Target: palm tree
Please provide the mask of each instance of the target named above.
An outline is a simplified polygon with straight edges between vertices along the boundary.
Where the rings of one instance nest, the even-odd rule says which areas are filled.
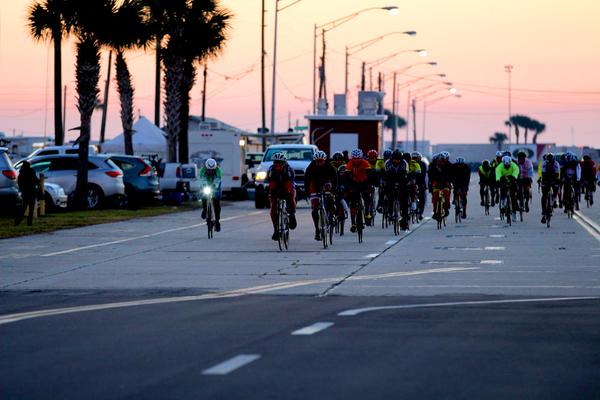
[[[73,29],[77,38],[76,49],[76,77],[77,107],[80,113],[80,135],[76,142],[79,146],[79,163],[75,196],[75,206],[80,209],[87,209],[87,201],[88,191],[93,189],[88,187],[88,175],[89,145],[91,133],[91,119],[95,106],[98,101],[100,69],[100,51],[102,43],[107,43],[110,30],[115,28],[109,24],[116,7],[116,0],[88,0],[84,2],[79,0],[64,0],[70,8],[69,12],[73,22]]]
[[[165,4],[164,0],[141,0],[146,9],[147,23],[153,38],[155,45],[155,121],[154,119],[155,125],[160,127],[160,115],[161,73],[161,62],[162,58],[161,51],[162,43],[165,33],[163,17],[165,14]]]
[[[166,94],[165,105],[167,140],[169,148],[169,160],[174,162],[177,158],[177,141],[179,145],[179,162],[184,163],[188,161],[188,133],[190,92],[195,82],[196,76],[196,62],[204,61],[219,54],[223,49],[227,36],[231,15],[228,10],[221,8],[218,4],[218,0],[172,0],[164,5],[165,14],[162,18],[166,42],[162,51],[165,76],[165,84]]]
[[[393,113],[389,110],[388,109],[384,109],[384,113],[387,117],[384,122],[384,128],[391,130],[393,129],[394,125],[394,117]],[[398,115],[395,115],[397,128],[402,128],[406,126],[406,120]]]
[[[497,145],[498,150],[501,150],[504,143],[508,138],[507,134],[500,132],[495,132],[494,135],[489,138],[490,143],[493,143]]]
[[[539,135],[545,131],[546,127],[546,125],[536,120],[534,125],[533,129],[535,132],[532,141],[533,144],[537,144],[537,139]]]
[[[62,38],[68,35],[70,30],[70,22],[66,16],[67,12],[65,2],[61,0],[47,0],[39,2],[37,1],[30,5],[28,12],[28,25],[31,36],[36,40],[49,40],[53,42],[54,50],[54,136],[56,145],[63,145],[64,141],[64,133],[62,123],[62,75],[61,50]]]
[[[146,47],[149,43],[151,39],[148,26],[145,21],[144,6],[140,0],[123,0],[112,16],[111,25],[119,28],[110,31],[106,44],[116,51],[116,59],[115,63],[117,87],[120,99],[121,111],[121,120],[123,129],[124,145],[125,154],[129,155],[133,155],[133,146],[132,142],[133,128],[133,103],[134,89],[131,76],[124,54],[126,50],[134,48]]]

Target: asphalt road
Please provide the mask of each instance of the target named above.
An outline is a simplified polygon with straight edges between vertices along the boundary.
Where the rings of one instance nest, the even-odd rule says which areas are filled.
[[[84,398],[271,399],[292,398],[600,398],[600,318],[600,234],[594,227],[600,220],[599,208],[584,209],[574,221],[558,212],[549,230],[539,222],[538,194],[524,222],[508,227],[496,218],[497,210],[486,218],[478,204],[477,193],[471,189],[469,217],[459,225],[452,221],[441,231],[430,220],[399,236],[378,227],[368,229],[361,245],[352,234],[339,238],[325,251],[314,240],[308,208],[299,209],[299,228],[292,232],[290,251],[280,253],[271,238],[267,212],[253,210],[251,202],[233,203],[223,208],[223,231],[209,241],[197,213],[184,213],[0,241],[0,399]]]

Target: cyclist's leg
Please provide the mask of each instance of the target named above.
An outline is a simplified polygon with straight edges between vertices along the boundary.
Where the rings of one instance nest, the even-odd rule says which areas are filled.
[[[445,187],[443,190],[443,194],[445,198],[445,216],[447,216],[449,215],[450,203],[450,187]]]
[[[286,184],[286,190],[287,196],[286,201],[288,217],[289,217],[289,228],[293,230],[297,225],[295,214],[296,210],[296,191],[291,181]]]
[[[202,208],[201,217],[202,219],[206,219],[207,215],[207,200],[205,196],[202,196]]]
[[[460,193],[462,204],[462,217],[463,219],[467,217],[466,211],[467,209],[468,188],[469,187],[464,187],[462,188],[461,188],[459,193]]]
[[[400,198],[401,216],[401,229],[406,231],[409,227],[409,211],[410,196],[409,189],[405,185],[401,187],[399,194]]]
[[[270,196],[270,215],[274,231],[272,238],[274,240],[278,240],[279,236],[278,233],[278,227],[277,202],[278,200],[273,191],[271,191]]]
[[[485,186],[486,186],[484,182],[480,180],[479,184],[480,188],[479,192],[480,196],[480,205],[483,206],[485,205],[484,199],[485,195]]]
[[[436,187],[433,187],[432,194],[432,201],[433,213],[434,219],[438,219],[442,216],[437,213],[437,207],[439,200],[440,193],[440,189]]]

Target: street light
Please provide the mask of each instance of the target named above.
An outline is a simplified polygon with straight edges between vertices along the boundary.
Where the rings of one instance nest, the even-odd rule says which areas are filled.
[[[418,33],[415,31],[394,31],[396,32],[391,32],[352,46],[346,46],[345,57],[345,87],[344,94],[348,93],[349,60],[349,56],[355,54],[372,45],[376,43],[384,38],[392,35],[401,34],[413,37]]]
[[[278,13],[298,3],[303,0],[296,0],[289,4],[279,9],[279,4],[281,0],[275,0],[275,10],[274,33],[273,56],[272,90],[272,94],[271,117],[271,133],[275,134],[275,112],[276,90],[276,74],[277,52]]]
[[[321,28],[321,34],[323,37],[323,43],[325,40],[325,33],[351,20],[365,12],[373,10],[385,10],[391,15],[398,15],[398,6],[385,6],[383,7],[372,7],[366,8],[345,16],[320,25],[314,24],[313,45],[313,114],[316,114],[316,51],[317,31]],[[325,61],[325,48],[323,45],[323,62]],[[325,67],[323,63],[323,70]]]
[[[366,63],[365,64],[369,65],[371,68],[380,65],[397,56],[404,53],[412,52],[416,53],[421,57],[426,57],[428,52],[424,49],[415,49],[413,50],[404,50],[394,53]]]
[[[425,139],[426,115],[427,106],[431,106],[433,104],[448,98],[453,97],[457,98],[461,98],[462,96],[461,94],[457,94],[453,93],[451,94],[445,95],[434,99],[427,102],[423,101],[423,114],[422,135],[422,140],[424,143]]]

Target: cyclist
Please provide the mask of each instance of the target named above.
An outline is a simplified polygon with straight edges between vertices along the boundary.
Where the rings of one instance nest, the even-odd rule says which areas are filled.
[[[581,180],[581,166],[578,159],[572,152],[567,152],[563,155],[564,163],[561,168],[561,180],[563,188],[562,195],[562,204],[566,203],[565,202],[564,197],[564,188],[567,181],[570,181],[572,188],[575,192],[575,198],[577,199],[579,197],[579,191],[580,189],[579,184]],[[579,210],[579,205],[577,200],[576,200],[574,206],[575,206],[575,210]],[[565,212],[567,211],[565,208]]]
[[[544,160],[540,168],[540,177],[542,188],[542,197],[541,201],[542,209],[542,216],[541,223],[546,224],[546,216],[547,212],[546,207],[547,198],[550,194],[550,190],[552,189],[553,208],[556,208],[556,198],[558,194],[560,175],[560,166],[552,153],[548,153],[544,156]]]
[[[278,152],[272,156],[273,163],[269,168],[266,179],[268,183],[271,208],[270,214],[274,230],[272,237],[273,240],[279,240],[277,225],[278,216],[277,213],[277,203],[279,198],[285,198],[286,202],[289,219],[289,228],[293,230],[298,225],[295,216],[296,205],[295,176],[293,169],[288,165],[286,153]]]
[[[483,160],[481,165],[478,169],[478,174],[479,178],[481,206],[484,206],[485,187],[488,186],[490,190],[491,206],[494,207],[495,201],[493,194],[494,192],[495,172],[492,168],[490,164],[489,160]]]
[[[380,165],[379,174],[380,172],[380,181],[378,194],[377,206],[376,208],[378,213],[382,214],[384,206],[385,199],[385,186],[384,188],[385,183],[383,179],[383,175],[385,172],[387,161],[391,159],[392,153],[393,151],[387,147],[382,154],[383,156],[382,162]]]
[[[313,160],[306,169],[305,176],[305,186],[308,190],[312,211],[312,217],[315,228],[315,240],[321,241],[321,237],[319,227],[319,220],[318,209],[320,205],[320,198],[319,193],[322,191],[326,192],[327,203],[325,206],[329,213],[333,213],[334,209],[334,200],[332,194],[337,186],[337,172],[333,166],[326,162],[327,156],[325,152],[321,151],[317,151],[313,156]]]
[[[444,216],[449,216],[450,198],[450,191],[452,176],[452,166],[449,161],[449,152],[442,152],[435,156],[434,157],[429,169],[429,192],[432,193],[432,201],[434,213],[433,218],[437,220],[441,219],[443,215],[437,215],[435,211],[439,200],[440,190],[445,200],[445,205]]]
[[[375,190],[377,190],[377,205],[381,204],[380,203],[379,189],[381,185],[381,175],[385,167],[383,159],[379,158],[379,155],[377,151],[373,149],[368,151],[366,158],[372,168],[369,171],[369,180],[374,189],[373,197],[375,197]],[[375,210],[368,210],[369,215],[373,216]],[[372,205],[375,206],[375,204]]]
[[[584,155],[581,164],[581,181],[582,187],[586,189],[585,199],[589,199],[590,205],[593,205],[593,194],[596,189],[596,167],[594,162],[589,155]]]
[[[462,157],[457,157],[455,163],[453,164],[452,179],[454,190],[454,204],[456,208],[459,195],[462,202],[462,209],[461,218],[466,219],[467,217],[466,211],[467,207],[467,198],[471,175],[470,167],[465,163],[465,159]]]
[[[510,188],[510,199],[512,207],[512,216],[513,220],[516,220],[516,210],[517,206],[516,197],[516,185],[519,174],[519,168],[509,155],[505,155],[502,159],[502,164],[496,168],[496,182],[500,188],[500,198],[502,198],[506,195],[506,191]]]
[[[371,208],[372,188],[369,184],[369,171],[371,167],[368,161],[363,158],[363,151],[357,148],[352,151],[350,161],[346,164],[345,169],[346,196],[347,200],[350,204],[351,216],[351,232],[356,232],[356,216],[359,197],[357,196],[362,196],[364,203],[366,214]],[[365,223],[370,222],[371,215],[365,215]]]
[[[384,160],[381,158],[379,158],[379,153],[375,150],[369,150],[367,153],[367,160],[371,166],[372,169],[376,171],[382,171],[385,167]]]
[[[337,152],[333,154],[331,164],[336,171],[337,175],[336,207],[338,212],[338,218],[346,219],[348,215],[349,211],[348,205],[344,199],[344,196],[346,184],[346,168],[343,154],[341,152]]]
[[[408,229],[408,213],[407,190],[408,165],[404,159],[402,151],[397,149],[392,152],[391,158],[386,162],[385,171],[383,177],[385,191],[385,195],[387,204],[384,205],[385,211],[389,216],[392,212],[395,198],[399,195],[400,205],[400,215],[401,219],[400,224],[401,229],[405,230]]]
[[[209,187],[212,189],[213,197],[213,204],[215,216],[215,231],[219,233],[221,229],[220,222],[221,206],[220,201],[222,194],[221,186],[222,180],[222,171],[215,160],[211,158],[208,158],[199,172],[199,180],[202,188]],[[202,219],[206,219],[207,215],[207,196],[203,196],[202,201],[202,213],[201,215]]]
[[[406,162],[408,166],[408,170],[407,183],[408,193],[410,197],[410,206],[412,211],[417,211],[418,207],[417,201],[419,197],[419,187],[418,182],[422,174],[421,165],[417,160],[413,160],[411,153],[404,153],[403,157]]]
[[[517,158],[517,164],[520,170],[520,174],[518,180],[518,185],[522,188],[523,192],[524,206],[524,211],[529,213],[529,201],[532,197],[531,190],[533,179],[533,165],[531,161],[527,158],[527,154],[523,151],[519,151]]]
[[[493,202],[498,203],[499,201],[499,193],[496,180],[495,179],[495,172],[497,167],[502,164],[503,151],[497,151],[495,154],[495,158],[493,159],[491,163],[491,167],[494,172],[493,174],[494,178],[494,183],[492,187],[492,196]]]
[[[419,164],[421,172],[417,177],[418,194],[419,202],[419,219],[422,220],[423,216],[424,207],[426,202],[428,165],[422,160],[422,156],[420,152],[415,151],[411,154],[411,158]]]

